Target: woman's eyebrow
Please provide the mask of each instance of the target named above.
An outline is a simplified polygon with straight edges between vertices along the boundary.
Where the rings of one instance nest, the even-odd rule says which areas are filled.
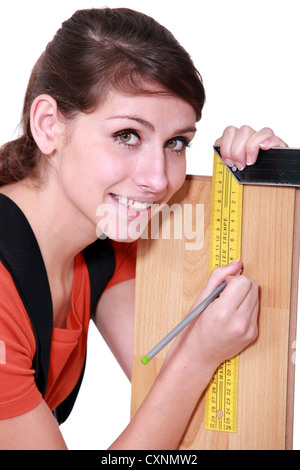
[[[153,125],[149,122],[136,116],[124,115],[125,116],[119,115],[121,116],[114,116],[107,118],[107,120],[112,119],[128,119],[137,122],[143,126],[148,128],[152,131],[155,131],[155,129]]]
[[[197,131],[196,127],[192,126],[194,127],[189,127],[182,129],[177,130],[174,134],[174,135],[177,134],[195,133],[197,132]]]
[[[136,116],[126,115],[122,116],[122,115],[118,116],[114,116],[107,118],[107,120],[112,119],[128,119],[137,122],[143,126],[148,128],[153,132],[155,131],[155,127],[149,122],[143,119]],[[194,127],[189,127],[181,129],[178,130],[174,132],[174,135],[180,134],[184,134],[192,132],[194,133],[197,131],[196,127],[192,126]]]

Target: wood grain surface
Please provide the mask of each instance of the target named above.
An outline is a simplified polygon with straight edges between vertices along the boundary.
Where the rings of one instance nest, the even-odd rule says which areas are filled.
[[[295,341],[300,229],[299,228],[300,204],[299,192],[292,188],[245,186],[243,199],[242,254],[245,275],[256,280],[260,287],[259,335],[257,340],[240,354],[239,366],[238,413],[238,432],[234,433],[204,430],[205,394],[201,397],[180,445],[180,449],[269,449],[287,449],[292,447],[294,370],[292,349]],[[174,209],[166,223],[171,223],[171,239],[164,239],[161,226],[159,239],[143,239],[139,241],[136,280],[137,281],[132,386],[132,416],[136,412],[156,377],[170,345],[165,348],[145,366],[141,364],[141,358],[184,318],[208,277],[211,177],[187,177],[185,184],[169,203]],[[182,237],[177,239],[173,235],[181,221],[178,213],[184,214],[184,204],[193,204],[194,212],[190,229],[182,228]],[[193,243],[191,236],[197,227],[198,233]],[[196,209],[197,204],[199,210],[197,219]],[[204,213],[203,221],[199,216]]]

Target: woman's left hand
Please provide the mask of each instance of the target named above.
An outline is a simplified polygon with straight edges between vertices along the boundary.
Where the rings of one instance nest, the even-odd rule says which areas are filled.
[[[222,136],[215,142],[215,146],[219,146],[222,158],[227,165],[231,167],[234,165],[240,170],[244,169],[246,165],[253,165],[256,161],[260,149],[267,150],[273,147],[288,147],[288,145],[280,138],[275,135],[272,129],[266,127],[257,132],[249,126],[244,125],[240,128],[230,126],[225,129]]]

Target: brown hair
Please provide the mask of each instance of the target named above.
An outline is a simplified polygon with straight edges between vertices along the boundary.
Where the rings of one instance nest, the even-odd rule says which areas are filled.
[[[166,90],[188,102],[195,110],[199,121],[205,99],[205,94],[200,74],[196,69],[189,55],[168,30],[147,15],[125,8],[112,9],[104,8],[100,9],[79,10],[68,20],[64,22],[35,65],[30,78],[25,97],[21,122],[22,130],[21,137],[2,146],[0,150],[0,185],[21,180],[30,175],[35,176],[35,170],[41,158],[41,153],[34,140],[30,128],[30,111],[34,99],[41,94],[51,95],[56,101],[59,111],[64,118],[71,119],[79,112],[89,113],[96,109],[104,100],[111,89],[133,93],[151,93],[146,89],[140,88],[143,81],[159,84]]]

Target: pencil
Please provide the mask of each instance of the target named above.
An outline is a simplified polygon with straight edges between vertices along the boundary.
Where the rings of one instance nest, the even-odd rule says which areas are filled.
[[[174,337],[184,329],[187,325],[204,311],[210,303],[216,299],[226,287],[226,282],[224,282],[217,288],[203,301],[191,312],[172,330],[152,349],[140,361],[145,365],[169,343]]]

